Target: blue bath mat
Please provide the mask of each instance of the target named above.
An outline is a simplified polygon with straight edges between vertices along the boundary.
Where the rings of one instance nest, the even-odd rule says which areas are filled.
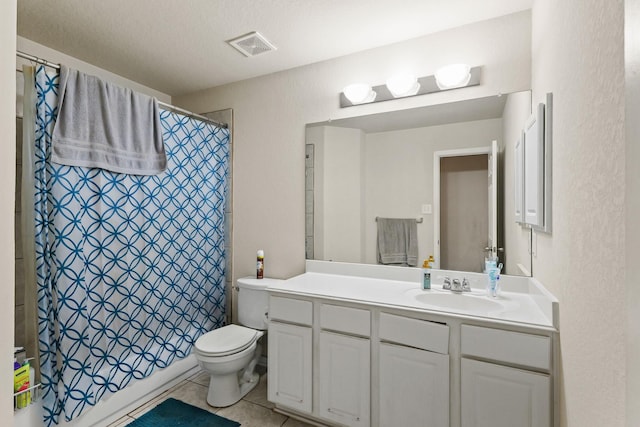
[[[169,398],[128,425],[128,427],[234,427],[240,426],[240,423],[222,417],[202,409],[172,398]]]

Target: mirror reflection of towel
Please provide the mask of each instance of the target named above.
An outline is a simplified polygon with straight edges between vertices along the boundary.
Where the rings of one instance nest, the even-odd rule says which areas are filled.
[[[394,265],[417,266],[418,251],[417,234],[417,224],[415,218],[407,219],[383,218],[377,218],[377,260],[379,264],[390,265]]]

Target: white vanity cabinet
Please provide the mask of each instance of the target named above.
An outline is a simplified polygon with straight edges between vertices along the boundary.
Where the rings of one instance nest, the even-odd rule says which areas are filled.
[[[281,404],[304,413],[312,413],[312,319],[313,307],[310,301],[276,297],[270,296],[268,343],[268,370],[269,374],[268,389],[268,399],[274,403]]]
[[[385,313],[381,313],[379,327],[380,344],[379,349],[379,364],[378,369],[380,386],[379,399],[379,426],[449,427],[449,329],[447,325]]]
[[[319,387],[319,415],[323,418],[339,424],[351,426],[370,426],[370,420],[370,327],[370,311],[330,304],[321,304],[320,310],[319,357],[318,379]]]
[[[316,273],[306,274],[269,287],[268,376],[268,399],[276,404],[275,410],[319,425],[371,427],[558,427],[560,419],[554,408],[557,386],[554,350],[557,344],[557,326],[544,313],[558,312],[551,299],[547,306],[538,304],[545,296],[541,291],[533,297],[504,291],[499,303],[475,296],[457,295],[442,300],[457,304],[478,303],[477,312],[454,312],[455,307],[437,310],[421,302],[420,297],[427,294],[411,282]],[[510,309],[496,314],[483,312],[481,307],[503,305]],[[427,293],[436,297],[450,295],[439,291]],[[535,292],[534,282],[529,289]]]
[[[551,409],[551,341],[549,337],[521,333],[468,325],[461,326],[461,427],[511,427],[515,426],[548,427],[552,426]]]

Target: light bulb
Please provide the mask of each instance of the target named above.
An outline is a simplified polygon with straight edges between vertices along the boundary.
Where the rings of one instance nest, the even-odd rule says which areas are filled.
[[[416,95],[421,85],[417,82],[417,78],[413,75],[408,73],[401,73],[392,76],[386,81],[386,85],[389,90],[393,96],[397,98],[401,97]]]
[[[347,98],[352,104],[359,104],[371,102],[375,100],[376,96],[376,92],[372,90],[371,86],[367,84],[363,83],[357,83],[346,86],[343,90],[344,94]]]
[[[449,89],[466,86],[469,82],[470,78],[470,67],[466,64],[451,64],[438,69],[435,74],[435,77],[437,85],[441,90]]]

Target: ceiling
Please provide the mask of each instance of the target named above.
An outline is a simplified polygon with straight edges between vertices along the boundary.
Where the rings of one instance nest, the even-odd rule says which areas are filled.
[[[170,95],[175,96],[325,60],[524,10],[531,7],[532,0],[201,0],[66,0],[62,1],[18,0],[18,35]],[[224,41],[256,30],[276,46],[278,50],[251,57],[244,57]]]

